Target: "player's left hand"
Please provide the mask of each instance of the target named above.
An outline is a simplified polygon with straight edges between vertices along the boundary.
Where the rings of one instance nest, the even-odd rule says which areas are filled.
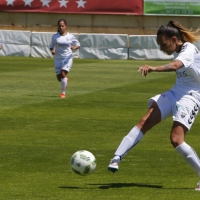
[[[138,72],[141,72],[142,77],[143,76],[147,76],[147,74],[155,70],[154,69],[154,68],[150,66],[146,65],[142,66],[138,68]]]

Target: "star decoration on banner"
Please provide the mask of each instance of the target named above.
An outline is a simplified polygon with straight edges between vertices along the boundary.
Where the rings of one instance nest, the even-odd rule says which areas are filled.
[[[49,2],[50,4],[51,0],[39,0],[43,3],[42,7],[46,6],[49,7]]]
[[[87,1],[80,0],[78,1],[76,1],[78,5],[77,9],[78,8],[81,7],[85,8],[84,5],[86,2]]]
[[[42,3],[42,7],[40,4],[41,9],[48,9],[46,8],[41,8],[44,7],[49,7],[53,6],[54,7],[56,2],[60,4],[59,8],[63,7],[67,8],[68,7],[67,4],[71,1],[69,0],[56,0],[58,1],[54,0],[37,0],[40,1]],[[15,3],[17,5],[18,2],[18,6],[20,1],[21,1],[21,5],[20,6],[23,6],[23,3],[25,8],[27,6],[30,7],[34,6],[32,5],[34,1],[35,0],[4,0],[7,4],[7,6],[11,5],[11,6],[15,7]],[[87,3],[87,0],[75,0],[77,4],[77,8],[85,8],[85,4]],[[57,6],[58,8],[58,5]]]
[[[7,2],[7,6],[10,5],[14,6],[13,3],[15,0],[6,0]]]
[[[31,4],[33,0],[23,0],[25,4],[24,3],[24,8],[26,6],[30,6],[31,8]]]
[[[60,0],[59,3],[60,3],[60,7],[63,7],[61,6],[66,7],[67,7],[67,3],[70,2],[65,0]]]

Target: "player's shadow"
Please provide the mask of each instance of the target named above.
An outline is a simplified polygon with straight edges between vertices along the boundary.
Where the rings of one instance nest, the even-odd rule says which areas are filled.
[[[59,98],[59,96],[57,95],[53,95],[41,94],[40,97],[53,98]],[[30,94],[25,96],[34,97],[38,97],[38,95]]]
[[[163,186],[159,185],[146,184],[142,183],[107,183],[103,184],[87,184],[91,186],[96,186],[100,189],[105,189],[116,188],[131,187],[140,187],[155,188],[163,188]],[[58,188],[67,189],[81,189],[80,187],[66,186],[61,186]]]
[[[67,187],[69,186],[59,186],[59,188],[64,189],[82,189],[80,187],[72,186]]]
[[[100,189],[106,189],[115,188],[132,187],[150,188],[164,189],[167,190],[192,190],[195,188],[166,188],[161,185],[157,185],[141,183],[107,183],[103,184],[86,184],[92,186],[96,186]],[[72,189],[76,190],[81,189],[85,189],[84,187],[70,186],[61,186],[58,188],[65,189]],[[93,188],[88,188],[91,189],[95,189],[95,187]]]
[[[99,189],[103,189],[116,188],[131,187],[140,187],[155,188],[163,188],[163,186],[159,185],[146,184],[142,183],[109,183],[105,184],[91,184],[89,185],[94,185],[98,186]]]

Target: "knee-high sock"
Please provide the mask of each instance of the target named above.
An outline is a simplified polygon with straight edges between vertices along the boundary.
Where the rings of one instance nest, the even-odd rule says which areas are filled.
[[[65,94],[67,86],[67,78],[62,78],[61,81],[61,93]]]
[[[117,161],[118,160],[119,162],[119,156],[121,160],[125,155],[126,155],[128,151],[132,148],[142,139],[143,135],[143,134],[137,126],[136,126],[134,127],[133,127],[131,131],[124,137],[119,146],[114,155],[115,155],[116,159],[118,157]]]
[[[177,151],[190,166],[198,173],[198,174],[200,178],[200,161],[196,153],[189,145],[184,142],[182,144],[177,147],[176,148]]]

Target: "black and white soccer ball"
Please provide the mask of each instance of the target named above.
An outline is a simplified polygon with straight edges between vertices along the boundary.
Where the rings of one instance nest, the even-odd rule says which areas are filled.
[[[87,175],[91,173],[95,170],[96,166],[96,159],[94,155],[90,152],[85,150],[80,150],[76,152],[72,155],[72,156],[70,160],[70,164],[72,169],[76,174],[83,175],[83,176]]]

